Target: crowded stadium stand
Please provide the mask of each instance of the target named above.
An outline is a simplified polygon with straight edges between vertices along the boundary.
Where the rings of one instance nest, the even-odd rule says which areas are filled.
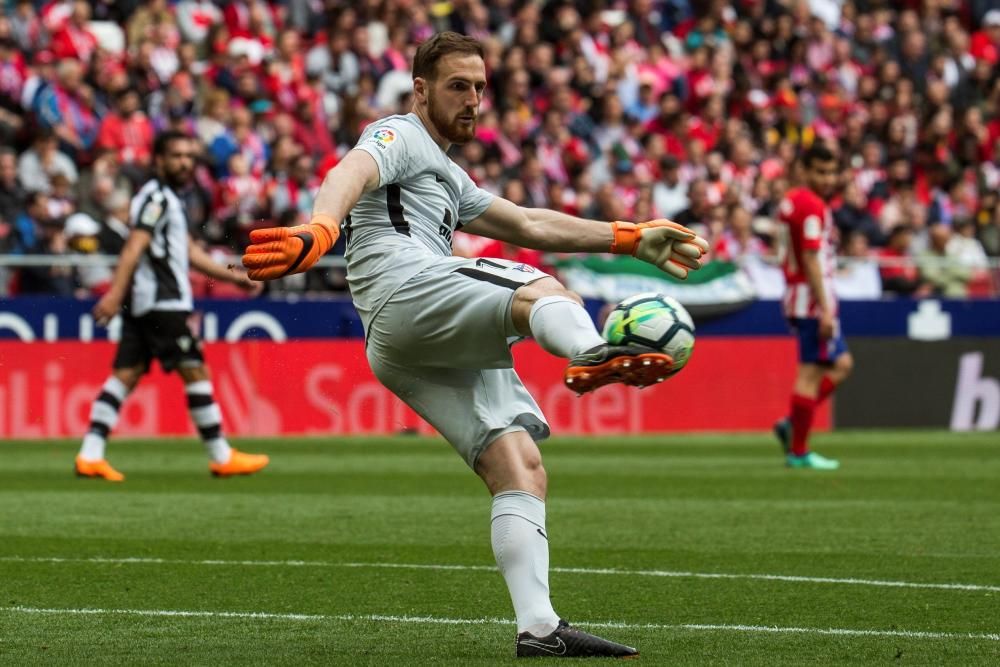
[[[996,297],[1000,228],[1000,12],[990,0],[784,0],[583,2],[346,0],[53,2],[5,0],[0,35],[0,295],[47,294],[90,298],[106,289],[113,257],[123,245],[129,198],[149,173],[153,135],[173,127],[197,136],[202,150],[195,184],[183,194],[194,237],[221,256],[239,257],[253,228],[306,222],[322,177],[353,145],[368,122],[410,109],[410,63],[417,44],[438,30],[451,29],[477,37],[486,45],[489,80],[476,140],[451,152],[480,186],[520,204],[554,208],[599,220],[673,218],[711,238],[714,259],[734,263],[749,276],[758,297],[776,298],[782,278],[771,259],[777,204],[795,177],[794,156],[815,141],[837,146],[843,168],[842,191],[832,203],[843,266],[838,281],[846,299],[889,296]],[[267,286],[270,294],[345,292],[341,242],[320,268]],[[560,260],[458,233],[454,243],[457,254],[509,257],[551,267]],[[197,296],[239,296],[226,287],[198,280]]]

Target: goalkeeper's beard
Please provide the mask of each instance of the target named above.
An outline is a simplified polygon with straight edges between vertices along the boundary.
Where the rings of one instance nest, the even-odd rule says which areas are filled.
[[[435,104],[434,94],[428,89],[428,112],[430,120],[440,135],[452,144],[463,144],[473,139],[477,127],[478,109],[468,108],[450,117],[446,111]],[[463,122],[458,119],[462,116],[472,116],[471,122]]]

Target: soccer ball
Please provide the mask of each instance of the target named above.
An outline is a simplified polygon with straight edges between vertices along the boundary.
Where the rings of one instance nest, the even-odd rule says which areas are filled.
[[[657,349],[671,356],[674,361],[671,376],[680,371],[690,359],[694,345],[694,323],[688,311],[674,298],[656,293],[644,293],[630,297],[619,303],[609,315],[603,327],[603,336],[610,344],[617,345],[638,344]]]

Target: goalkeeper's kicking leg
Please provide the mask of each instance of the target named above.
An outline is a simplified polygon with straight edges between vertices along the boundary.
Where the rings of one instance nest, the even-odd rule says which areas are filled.
[[[542,348],[550,353],[571,360],[563,376],[567,387],[581,394],[615,382],[642,387],[660,382],[670,375],[673,361],[670,356],[658,350],[639,345],[612,346],[600,335],[578,296],[567,290],[555,279],[549,277],[523,286],[515,292],[512,308],[513,321],[519,332],[533,336]]]

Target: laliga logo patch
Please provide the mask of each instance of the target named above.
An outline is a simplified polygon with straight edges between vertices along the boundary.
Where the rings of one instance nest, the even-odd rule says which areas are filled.
[[[805,238],[813,240],[820,238],[822,230],[822,225],[819,217],[815,215],[809,215],[804,222],[804,229],[803,234]]]
[[[531,266],[522,263],[511,267],[513,271],[514,270],[519,271],[527,273],[535,273],[535,268]]]
[[[381,150],[386,150],[391,143],[396,139],[395,134],[391,129],[385,128],[378,128],[372,135],[372,139],[377,147]]]

